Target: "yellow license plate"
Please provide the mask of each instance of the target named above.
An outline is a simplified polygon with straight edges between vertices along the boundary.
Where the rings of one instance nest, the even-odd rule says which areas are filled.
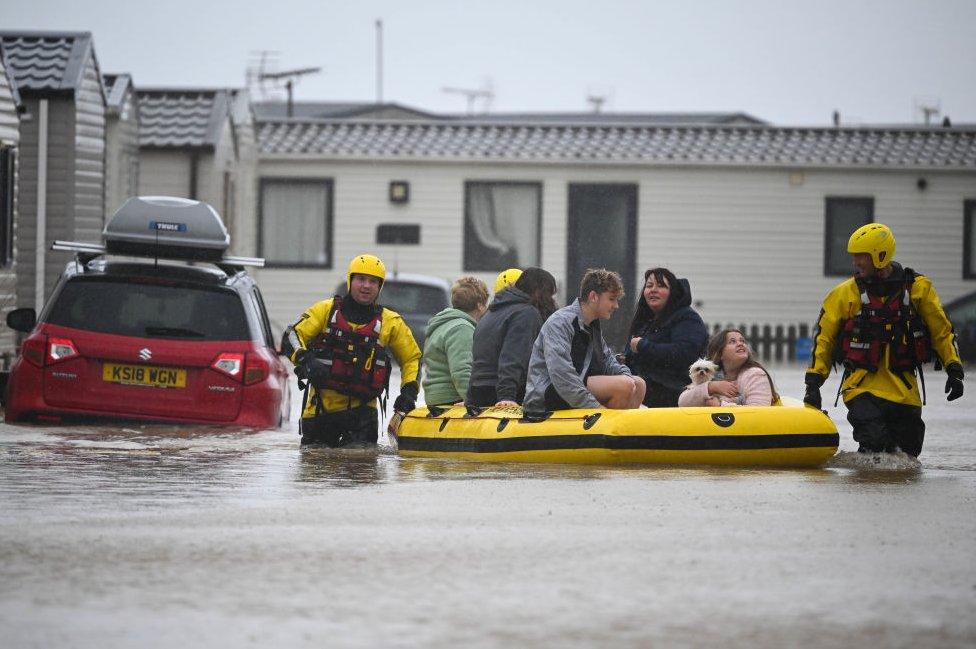
[[[104,363],[103,368],[103,381],[132,385],[140,385],[164,388],[186,388],[186,369],[109,363]]]

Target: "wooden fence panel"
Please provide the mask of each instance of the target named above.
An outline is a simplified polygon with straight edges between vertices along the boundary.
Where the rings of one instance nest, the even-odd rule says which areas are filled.
[[[781,324],[777,325],[743,324],[737,325],[716,323],[710,327],[713,335],[724,329],[736,329],[744,334],[758,359],[763,363],[808,362],[808,357],[797,359],[797,353],[798,342],[810,337],[810,328],[808,324],[791,325],[785,326]],[[809,340],[803,346],[809,348]]]

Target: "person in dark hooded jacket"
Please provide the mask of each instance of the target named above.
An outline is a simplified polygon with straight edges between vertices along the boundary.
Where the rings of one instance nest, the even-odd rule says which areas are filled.
[[[543,323],[557,308],[553,298],[557,289],[554,277],[548,272],[540,268],[531,267],[525,269],[516,282],[496,294],[486,313],[477,324],[473,337],[471,373],[465,403],[473,406],[512,405],[521,404],[524,397],[529,361],[533,345]]]
[[[699,314],[692,309],[690,285],[686,279],[678,279],[669,269],[653,268],[645,271],[645,286],[637,304],[630,330],[631,339],[625,354],[625,361],[635,375],[642,377],[647,384],[643,404],[649,407],[677,407],[679,396],[689,381],[688,368],[702,354],[708,339],[708,332]]]

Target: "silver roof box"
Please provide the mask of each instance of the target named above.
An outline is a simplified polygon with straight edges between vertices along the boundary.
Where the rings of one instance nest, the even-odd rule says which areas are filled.
[[[143,196],[128,199],[115,213],[102,231],[106,250],[115,254],[209,261],[220,261],[230,244],[230,237],[219,215],[208,203],[181,198],[161,196]]]

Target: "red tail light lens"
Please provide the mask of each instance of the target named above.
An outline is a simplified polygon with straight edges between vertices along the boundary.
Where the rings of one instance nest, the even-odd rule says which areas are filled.
[[[37,367],[43,367],[44,363],[45,350],[46,346],[43,338],[29,338],[22,344],[22,354],[24,359],[31,364]]]
[[[79,355],[71,339],[50,337],[48,341],[48,358],[51,363],[56,363]]]
[[[216,357],[210,368],[235,379],[241,380],[244,363],[244,354],[240,353],[222,353]]]
[[[270,365],[265,359],[253,353],[249,353],[246,359],[246,363],[244,375],[244,384],[249,385],[263,381],[269,376],[270,370]]]

